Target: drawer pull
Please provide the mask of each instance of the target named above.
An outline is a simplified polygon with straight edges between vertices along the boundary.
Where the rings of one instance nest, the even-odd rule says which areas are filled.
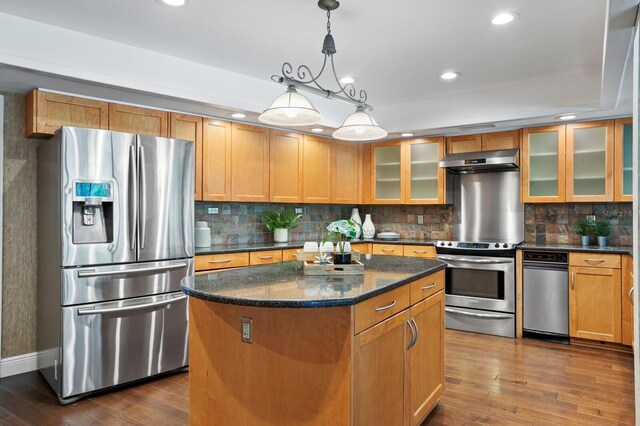
[[[272,256],[260,256],[259,259],[262,260],[266,260],[271,259],[274,257]]]
[[[396,301],[395,299],[392,303],[386,306],[375,308],[375,311],[381,311],[389,309],[396,305]]]
[[[414,253],[418,254],[422,254],[426,253],[426,250],[413,250]]]
[[[435,282],[430,285],[421,287],[423,288],[421,289],[423,290],[428,290],[433,288],[437,285]]]
[[[389,251],[391,252],[395,251],[395,249],[387,248],[382,248],[381,250],[385,252]]]
[[[628,298],[632,306],[634,303],[632,295],[635,289],[635,287],[632,287],[629,292],[628,294]]]
[[[575,279],[575,272],[572,272],[571,275],[571,289],[574,289]]]
[[[600,263],[604,262],[604,259],[599,259],[585,258],[584,261],[590,263]]]
[[[409,327],[411,334],[411,339],[406,349],[410,349],[413,345],[415,341],[416,337],[415,329],[411,320],[406,321],[406,322]]]
[[[231,259],[223,259],[219,260],[209,260],[208,263],[215,264],[223,263],[227,263],[231,261]]]

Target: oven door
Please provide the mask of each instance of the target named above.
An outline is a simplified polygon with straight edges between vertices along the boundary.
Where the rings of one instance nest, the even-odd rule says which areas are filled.
[[[437,255],[437,259],[441,260],[447,263],[445,274],[446,305],[458,307],[502,312],[515,313],[515,260],[511,258],[473,256],[461,255],[448,255]]]

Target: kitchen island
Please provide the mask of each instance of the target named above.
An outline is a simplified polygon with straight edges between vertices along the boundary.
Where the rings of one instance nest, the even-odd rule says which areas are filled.
[[[288,424],[295,425],[328,424],[347,425],[394,424],[420,424],[438,402],[444,383],[444,262],[427,259],[369,255],[362,259],[366,269],[364,275],[304,276],[300,262],[292,261],[217,272],[183,279],[182,288],[190,296],[190,391],[190,424]]]

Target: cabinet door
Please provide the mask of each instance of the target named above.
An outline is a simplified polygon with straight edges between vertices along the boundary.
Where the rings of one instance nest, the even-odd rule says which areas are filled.
[[[147,135],[161,137],[168,137],[168,112],[164,111],[118,104],[114,103],[109,103],[109,130]]]
[[[371,181],[372,190],[371,201],[372,204],[402,204],[405,200],[405,182],[403,178],[404,151],[400,141],[386,142],[376,143],[371,145],[371,162],[372,166]]]
[[[371,162],[372,158],[371,147],[372,144],[368,143],[361,145],[361,171],[360,180],[361,184],[360,195],[360,204],[370,204],[372,195],[372,181],[371,177],[372,175]]]
[[[354,341],[353,374],[353,425],[403,425],[406,419],[403,393],[405,384],[404,374],[405,356],[405,347],[409,340],[407,323],[408,317],[408,309],[355,336]]]
[[[231,188],[231,201],[246,201],[269,202],[269,167],[270,163],[269,134],[269,129],[245,124],[232,123]]]
[[[621,280],[622,316],[622,344],[631,346],[633,343],[634,326],[633,321],[633,313],[632,294],[631,290],[634,286],[633,279],[633,257],[625,255],[622,258]]]
[[[297,133],[282,131],[270,130],[270,202],[294,203],[298,203],[302,201],[302,167],[303,135]]]
[[[481,134],[475,135],[467,135],[448,137],[446,139],[446,150],[447,154],[451,154],[481,151],[482,147],[481,138]]]
[[[333,145],[333,161],[332,202],[338,204],[358,204],[360,199],[360,175],[361,171],[360,160],[360,145],[340,140],[334,140]]]
[[[107,130],[109,109],[107,102],[100,101],[34,90],[26,96],[26,120],[25,137],[42,136],[49,136],[62,126],[72,126]]]
[[[232,128],[231,123],[213,119],[204,119],[203,127],[202,160],[202,182],[203,192],[202,199],[205,201],[227,201],[231,199],[231,154],[232,144],[231,139]]]
[[[614,129],[613,120],[605,121],[567,124],[567,164],[566,201],[571,202],[598,201],[613,201],[613,167],[614,163],[613,148],[613,135]]]
[[[621,343],[621,292],[620,269],[583,267],[570,267],[570,289],[569,293],[570,335],[572,337],[617,343]]]
[[[482,134],[482,151],[517,149],[520,149],[521,133],[521,129],[517,130]],[[517,162],[519,163],[519,157]]]
[[[615,153],[614,176],[614,201],[632,201],[632,189],[633,156],[632,137],[633,131],[632,124],[633,118],[629,118],[619,119],[615,120],[615,128],[614,135],[615,139],[614,148]]]
[[[386,255],[403,256],[403,246],[396,244],[372,244],[372,254],[381,255]]]
[[[415,330],[415,343],[407,349],[406,386],[406,403],[409,407],[408,413],[410,425],[419,425],[437,402],[444,390],[444,306],[444,291],[440,291],[410,308],[410,315],[414,322]]]
[[[566,147],[565,140],[565,125],[523,129],[522,144],[521,191],[522,201],[526,203],[552,203],[565,202],[565,151]]]
[[[303,160],[303,202],[308,203],[331,203],[331,191],[333,170],[332,159],[332,139],[319,137],[308,135],[304,135]]]
[[[409,163],[404,169],[405,174],[404,178],[406,187],[407,204],[445,204],[445,169],[439,167],[438,162],[444,155],[444,138],[428,138],[405,141],[405,157]]]
[[[173,138],[193,141],[195,150],[195,163],[194,171],[195,175],[194,186],[195,191],[194,198],[195,201],[202,201],[202,124],[203,120],[202,117],[176,113],[170,113],[169,122],[169,137]]]

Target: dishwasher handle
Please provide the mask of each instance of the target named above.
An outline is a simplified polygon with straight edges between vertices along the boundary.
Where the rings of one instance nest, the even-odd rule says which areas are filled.
[[[543,263],[545,264],[537,263],[528,263],[526,262],[522,264],[524,269],[548,270],[553,270],[568,271],[568,264],[557,264]]]

